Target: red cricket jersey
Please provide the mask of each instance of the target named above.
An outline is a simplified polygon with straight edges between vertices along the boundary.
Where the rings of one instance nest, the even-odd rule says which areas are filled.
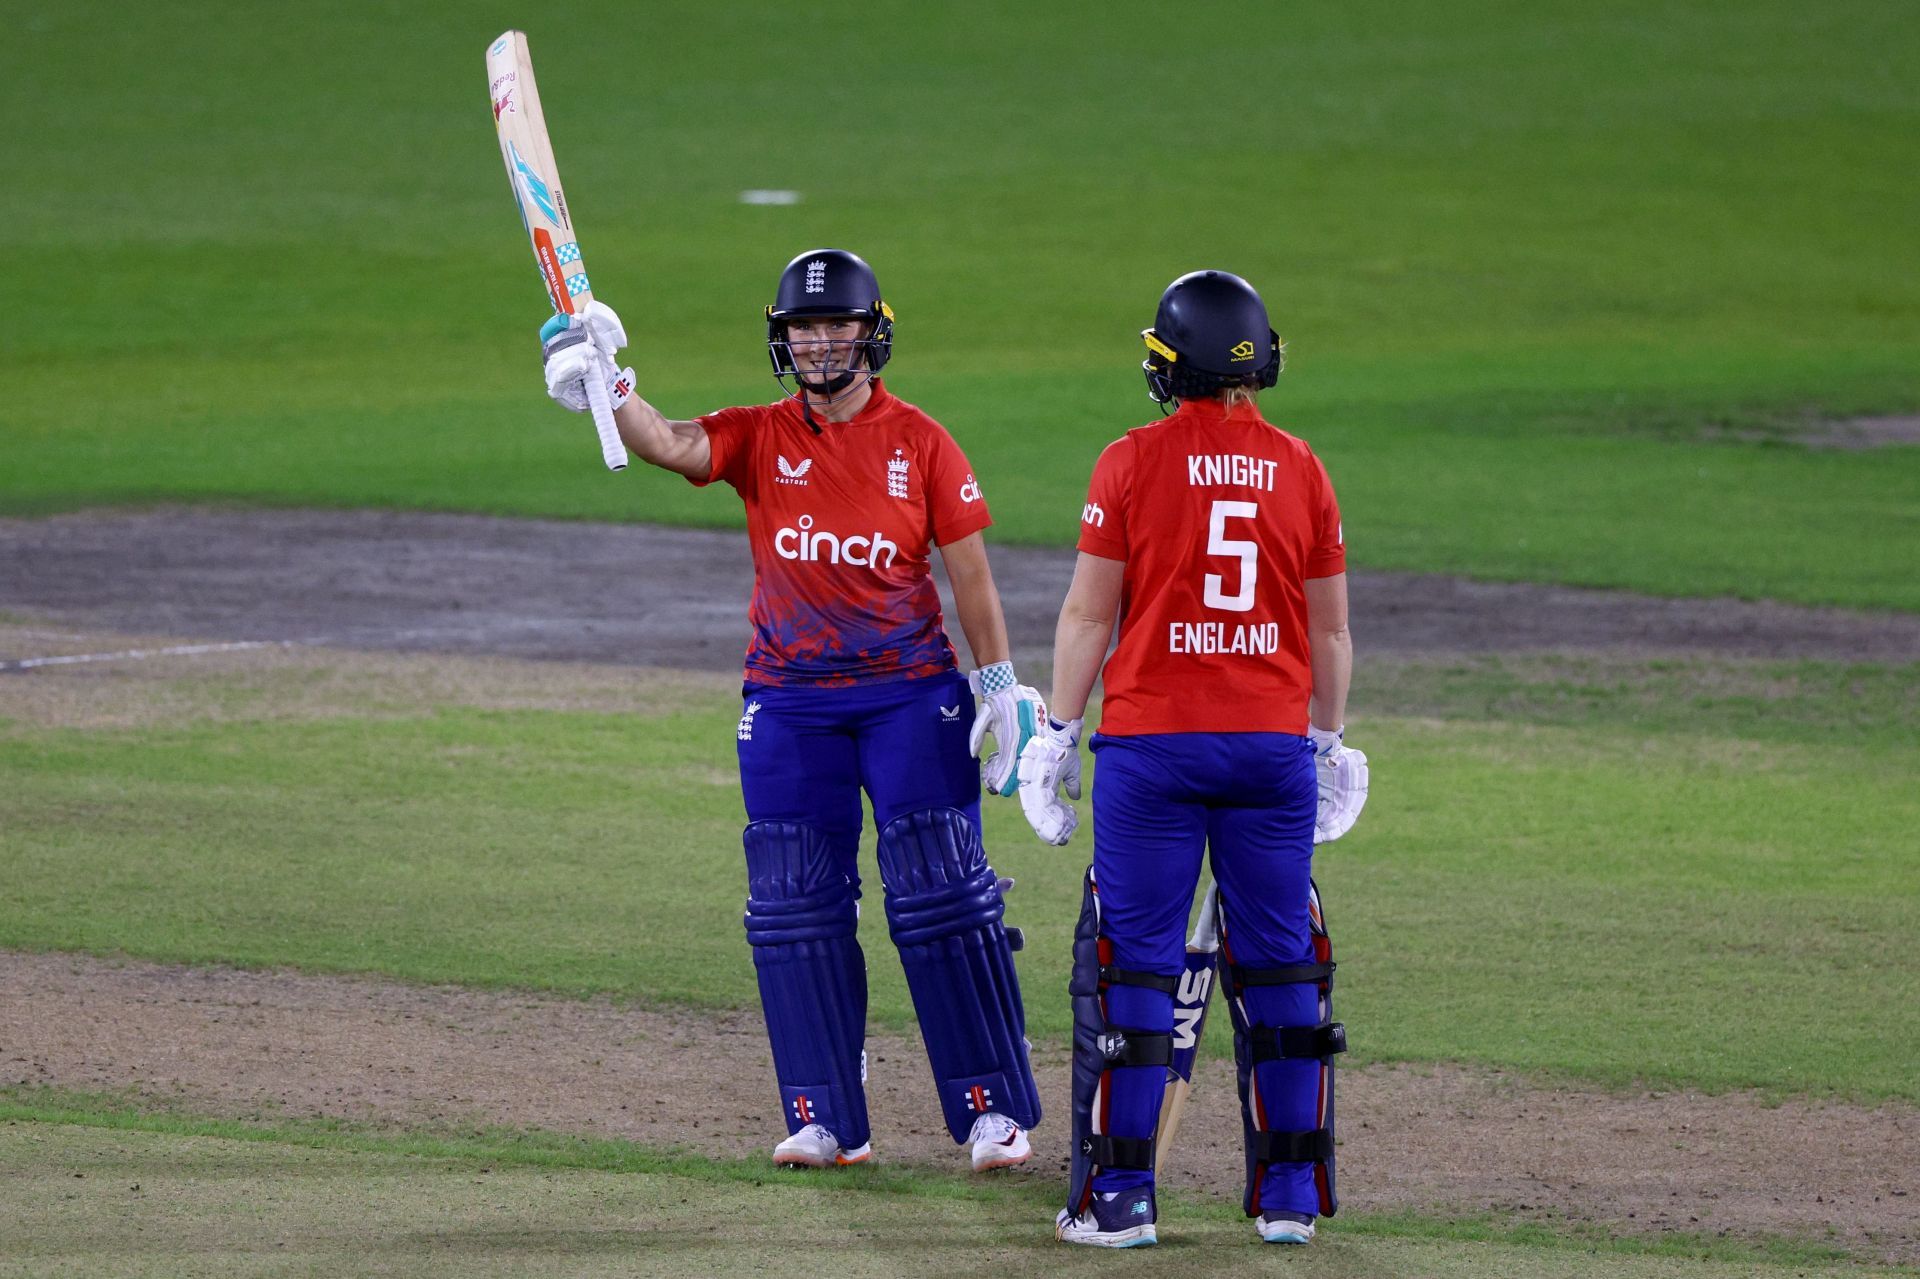
[[[1341,522],[1331,482],[1306,443],[1266,423],[1252,404],[1227,411],[1218,400],[1186,400],[1169,418],[1128,432],[1105,449],[1095,466],[1077,547],[1085,553],[1126,562],[1118,645],[1105,667],[1101,733],[1118,735],[1188,732],[1306,732],[1312,681],[1304,582],[1345,571]]]
[[[960,448],[944,428],[917,407],[895,398],[875,379],[870,401],[854,419],[838,424],[818,417],[820,434],[807,425],[795,400],[727,409],[700,418],[712,450],[711,474],[695,485],[723,481],[737,489],[745,505],[756,580],[749,612],[755,632],[746,654],[745,678],[759,684],[847,685],[927,676],[955,669],[955,653],[943,629],[938,591],[930,571],[929,552],[987,527],[992,521],[978,484]]]

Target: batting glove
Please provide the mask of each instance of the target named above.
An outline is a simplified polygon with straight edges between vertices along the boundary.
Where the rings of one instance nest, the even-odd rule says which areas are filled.
[[[970,675],[970,686],[982,699],[970,732],[969,750],[977,758],[989,733],[994,737],[996,750],[983,761],[981,772],[983,787],[992,794],[1004,797],[1013,795],[1018,787],[1017,768],[1021,752],[1048,715],[1044,701],[1037,689],[1017,683],[1011,662],[1003,661],[981,668]]]
[[[1077,741],[1084,722],[1079,718],[1064,724],[1048,718],[1042,728],[1027,743],[1020,753],[1018,769],[1018,789],[1023,812],[1036,835],[1046,843],[1057,846],[1067,844],[1077,826],[1077,811],[1058,796],[1063,786],[1069,799],[1081,798],[1081,769]]]
[[[1315,844],[1337,840],[1353,827],[1366,803],[1369,787],[1368,759],[1363,752],[1343,746],[1343,729],[1329,731],[1310,726],[1308,735],[1314,747],[1318,795],[1314,839]]]
[[[620,320],[611,308],[595,300],[577,315],[555,315],[540,329],[545,363],[545,379],[550,397],[573,412],[587,412],[591,408],[584,384],[587,377],[599,377],[607,387],[615,410],[632,395],[635,382],[632,368],[619,369],[615,357],[628,340]]]

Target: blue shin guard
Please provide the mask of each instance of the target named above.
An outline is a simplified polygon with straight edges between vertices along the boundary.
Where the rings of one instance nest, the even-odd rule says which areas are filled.
[[[1265,969],[1234,961],[1227,900],[1218,903],[1223,944],[1220,970],[1235,1031],[1235,1052],[1246,1146],[1247,1177],[1244,1206],[1249,1217],[1274,1208],[1332,1216],[1337,1210],[1335,1163],[1334,1055],[1347,1051],[1344,1026],[1332,1021],[1331,987],[1335,967],[1315,885],[1310,887],[1309,918],[1313,962]],[[1288,1124],[1278,1117],[1287,1113],[1305,1121]]]
[[[956,1141],[965,1141],[976,1118],[992,1110],[1030,1129],[1040,1120],[1040,1107],[1024,1034],[1024,1011],[1003,916],[1004,903],[974,822],[959,810],[942,808],[909,813],[890,822],[878,835],[877,858],[886,888],[886,911],[914,1003],[948,1128]]]
[[[1157,1119],[1173,1056],[1173,1004],[1179,976],[1127,971],[1111,966],[1109,946],[1101,934],[1098,890],[1091,868],[1085,878],[1082,913],[1076,926],[1069,988],[1074,1016],[1072,1068],[1072,1137],[1068,1214],[1076,1218],[1087,1211],[1099,1177],[1101,1193],[1153,1185]]]
[[[822,1124],[848,1149],[867,1144],[870,1133],[864,1085],[864,1036],[867,996],[864,959],[855,937],[857,914],[855,889],[821,831],[805,824],[764,820],[747,826],[743,838],[750,883],[745,925],[752,951],[789,1134],[811,1123]]]

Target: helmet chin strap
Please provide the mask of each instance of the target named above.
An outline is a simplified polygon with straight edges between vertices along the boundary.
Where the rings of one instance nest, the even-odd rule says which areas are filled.
[[[802,378],[799,383],[806,390],[830,399],[851,385],[858,375],[854,370],[847,370],[834,375],[820,383],[811,383]]]
[[[809,395],[819,395],[829,403],[850,387],[863,374],[849,369],[816,384],[798,375],[796,379],[802,391],[800,398],[803,418],[815,435],[822,434],[822,428],[811,413]]]

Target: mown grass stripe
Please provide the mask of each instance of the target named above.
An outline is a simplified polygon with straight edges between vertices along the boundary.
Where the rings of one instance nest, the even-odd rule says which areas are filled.
[[[583,1137],[536,1129],[485,1128],[460,1133],[393,1129],[355,1122],[317,1119],[285,1119],[270,1123],[199,1116],[180,1110],[153,1110],[118,1096],[24,1086],[0,1088],[0,1121],[100,1128],[169,1136],[253,1142],[450,1162],[599,1171],[768,1187],[937,1197],[1016,1206],[1020,1211],[1051,1216],[1061,1187],[1042,1179],[991,1179],[882,1164],[839,1170],[828,1176],[776,1172],[761,1158],[724,1159],[615,1139]],[[1330,1229],[1358,1236],[1496,1243],[1512,1246],[1786,1266],[1863,1260],[1848,1250],[1778,1236],[1734,1239],[1699,1233],[1671,1232],[1655,1237],[1617,1234],[1586,1223],[1522,1221],[1486,1214],[1366,1213],[1348,1209]],[[1178,1191],[1163,1192],[1163,1215],[1238,1220],[1239,1205]]]

